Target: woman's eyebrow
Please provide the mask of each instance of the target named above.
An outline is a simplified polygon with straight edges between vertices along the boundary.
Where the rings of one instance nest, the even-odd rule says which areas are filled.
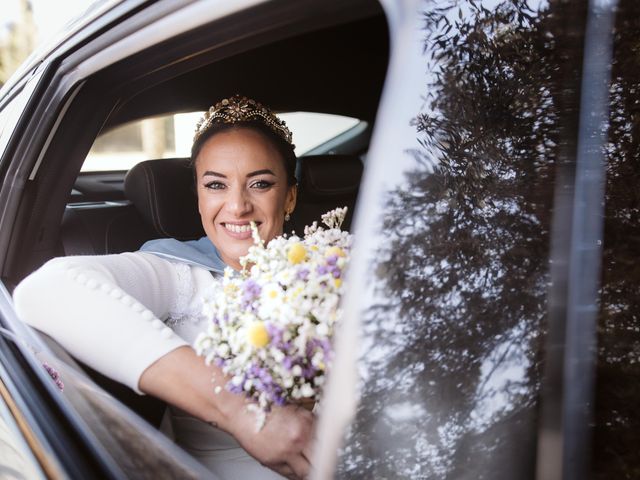
[[[213,171],[205,171],[202,176],[204,177],[207,176],[213,176],[223,178],[227,178],[227,176],[221,173],[220,173]]]
[[[275,176],[275,174],[272,170],[268,169],[261,169],[263,170],[258,170],[247,174],[247,178],[259,175],[265,174],[269,174]]]

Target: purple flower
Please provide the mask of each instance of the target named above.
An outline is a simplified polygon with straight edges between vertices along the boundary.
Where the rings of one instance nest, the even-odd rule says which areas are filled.
[[[319,265],[316,270],[316,271],[318,275],[323,275],[327,273],[328,273],[329,270],[327,266],[325,265]]]
[[[305,352],[307,357],[309,358],[314,354],[316,349],[320,346],[320,340],[314,338],[312,339],[311,339],[307,342]]]
[[[291,370],[293,366],[293,360],[289,357],[285,357],[283,360],[283,365],[287,370]]]
[[[281,346],[283,335],[283,329],[271,323],[266,323],[266,328],[269,335],[270,341],[271,344],[277,346],[275,347],[281,348]]]
[[[311,365],[309,365],[303,368],[303,377],[306,379],[312,379],[316,374],[316,368]]]
[[[309,272],[308,268],[302,268],[298,270],[296,274],[297,278],[300,280],[306,281],[308,278],[310,272]]]
[[[44,368],[54,381],[57,387],[62,391],[64,390],[64,385],[61,379],[59,374],[54,368],[50,366],[45,362],[42,363],[44,364],[42,364]]]
[[[340,268],[336,266],[334,266],[331,270],[331,272],[334,278],[336,278],[336,279],[341,277],[341,273],[342,273]]]
[[[237,394],[242,393],[243,391],[242,385],[236,385],[231,382],[228,382],[227,385],[227,389],[231,392]]]
[[[243,296],[245,296],[253,298],[257,298],[260,294],[261,290],[261,286],[253,279],[249,278],[243,284]]]
[[[245,281],[242,285],[242,292],[241,303],[243,308],[246,309],[251,308],[249,309],[255,310],[254,301],[260,296],[261,290],[261,286],[254,280],[250,278]]]
[[[332,265],[331,266],[335,265],[339,257],[336,255],[329,255],[326,260],[328,265]]]

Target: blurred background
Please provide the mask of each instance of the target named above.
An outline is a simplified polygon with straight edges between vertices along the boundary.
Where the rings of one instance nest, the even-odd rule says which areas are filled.
[[[95,0],[2,0],[2,12],[0,16],[0,86],[4,84],[11,75],[36,47],[52,37],[68,22],[73,18],[82,14]]]

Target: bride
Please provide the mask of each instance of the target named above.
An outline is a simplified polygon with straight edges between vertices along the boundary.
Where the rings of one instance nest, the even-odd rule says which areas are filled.
[[[204,329],[199,313],[199,304],[202,293],[227,266],[240,270],[239,257],[245,255],[252,241],[249,223],[254,221],[262,238],[268,241],[282,233],[284,222],[296,204],[295,163],[291,134],[286,125],[264,106],[245,97],[233,96],[212,106],[197,126],[191,156],[196,183],[199,211],[206,236],[196,241],[180,242],[171,238],[147,242],[139,252],[114,255],[65,257],[52,260],[23,280],[13,293],[17,312],[24,321],[53,337],[74,356],[93,368],[143,394],[156,396],[169,404],[176,442],[221,478],[265,479],[286,477],[298,479],[308,476],[313,416],[300,406],[273,407],[262,430],[256,433],[254,417],[246,414],[245,398],[222,389],[219,394],[212,393],[217,386],[224,386],[226,379],[217,367],[206,365],[190,346],[199,331]]]

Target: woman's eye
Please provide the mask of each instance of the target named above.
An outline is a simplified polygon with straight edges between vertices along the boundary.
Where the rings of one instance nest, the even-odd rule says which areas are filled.
[[[206,184],[205,183],[205,188],[215,190],[219,190],[225,188],[225,185],[221,182],[217,181],[213,181]]]
[[[262,189],[266,189],[272,186],[273,184],[274,183],[264,180],[259,180],[250,185],[253,188]]]

